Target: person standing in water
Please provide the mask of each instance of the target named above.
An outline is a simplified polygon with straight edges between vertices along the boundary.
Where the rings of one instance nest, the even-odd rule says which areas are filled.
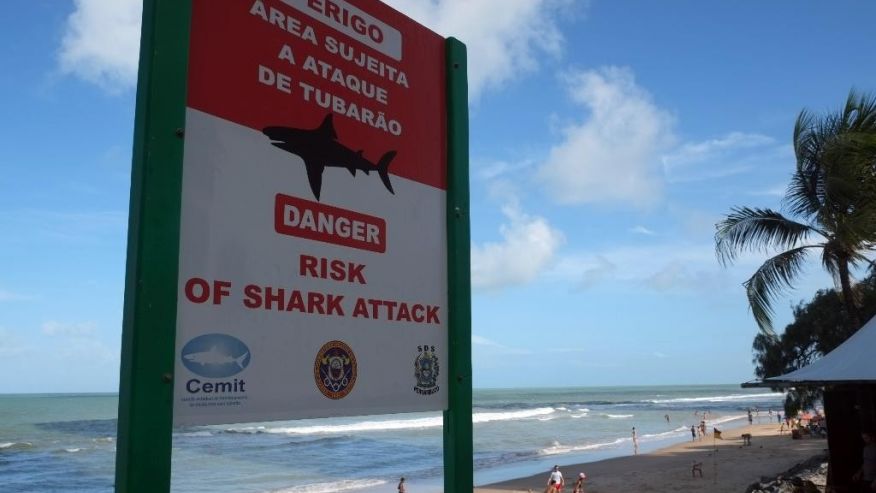
[[[636,429],[635,427],[632,427],[632,433],[631,431],[633,445],[634,449],[634,455],[638,455],[638,438],[637,434]]]

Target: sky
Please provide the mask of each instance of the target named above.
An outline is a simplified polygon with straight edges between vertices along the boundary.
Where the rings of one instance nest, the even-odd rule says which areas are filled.
[[[469,55],[473,367],[475,387],[519,387],[737,383],[753,378],[751,343],[757,331],[741,285],[768,255],[759,251],[744,255],[731,267],[720,266],[714,252],[714,225],[736,205],[778,208],[795,162],[790,142],[795,118],[804,107],[817,113],[838,110],[851,88],[876,92],[876,65],[869,47],[876,45],[876,32],[853,27],[876,16],[875,2],[750,2],[559,0],[393,0],[388,3],[440,34],[465,41]],[[131,156],[141,3],[134,0],[18,0],[0,4],[0,109],[0,323],[0,392],[116,392],[118,379]],[[790,306],[833,284],[814,258],[797,287],[775,303],[778,329],[790,321]]]

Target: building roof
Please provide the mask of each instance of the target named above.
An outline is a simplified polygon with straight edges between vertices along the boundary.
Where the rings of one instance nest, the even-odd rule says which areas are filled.
[[[751,386],[789,387],[800,386],[817,386],[867,383],[876,385],[876,317],[869,320],[866,324],[848,339],[832,351],[807,366],[783,375],[764,379],[762,383]]]

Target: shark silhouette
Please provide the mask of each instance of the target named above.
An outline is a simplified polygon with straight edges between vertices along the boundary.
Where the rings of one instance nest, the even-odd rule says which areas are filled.
[[[223,365],[231,363],[236,363],[242,370],[243,366],[243,362],[249,354],[248,352],[236,358],[225,353],[215,346],[214,346],[208,351],[193,353],[182,355],[187,360],[202,365]]]
[[[387,151],[376,164],[364,158],[362,150],[354,151],[338,142],[331,112],[316,129],[303,129],[275,126],[264,127],[263,132],[272,141],[272,145],[298,156],[304,160],[309,183],[316,200],[320,199],[323,172],[326,167],[338,167],[345,168],[355,177],[357,170],[369,175],[372,170],[376,170],[382,182],[389,192],[394,194],[387,170],[390,162],[396,155],[396,151]]]

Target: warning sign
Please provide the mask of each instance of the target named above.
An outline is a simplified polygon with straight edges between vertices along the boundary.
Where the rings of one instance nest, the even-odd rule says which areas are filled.
[[[379,2],[359,0],[241,0],[221,2],[194,0],[191,23],[181,217],[174,410],[174,424],[203,424],[446,409],[447,353],[446,168],[443,38]]]

